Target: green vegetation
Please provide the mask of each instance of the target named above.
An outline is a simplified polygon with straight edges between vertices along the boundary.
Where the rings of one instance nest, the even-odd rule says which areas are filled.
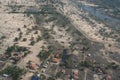
[[[22,34],[24,33],[20,32],[19,35],[19,39],[23,38],[22,37]]]
[[[37,29],[34,34],[38,34],[38,33]]]
[[[21,31],[20,27],[19,29],[18,27],[18,31]]]
[[[20,80],[21,75],[23,74],[24,70],[16,66],[8,66],[8,67],[4,69],[1,73],[3,74],[7,74],[13,78],[13,80]]]
[[[15,51],[18,52],[22,52],[27,51],[29,50],[25,47],[17,46],[15,46]]]
[[[6,54],[9,54],[14,51],[15,47],[16,46],[10,46],[12,47],[8,47],[6,51]]]
[[[90,63],[87,61],[83,61],[78,65],[80,66],[88,68],[90,67]]]
[[[25,47],[23,47],[14,45],[12,46],[7,48],[5,54],[9,54],[7,55],[11,56],[11,53],[14,52],[24,52],[29,50]]]
[[[117,70],[120,66],[116,64],[113,62],[114,63],[110,63],[109,66],[108,64],[106,68],[109,69]]]
[[[54,77],[50,77],[46,80],[55,80],[55,78]]]
[[[30,43],[31,46],[32,44],[32,47],[35,43],[35,41],[33,39]]]
[[[57,72],[55,77],[57,78],[61,77],[62,73],[63,72]]]
[[[42,40],[41,36],[38,36],[36,40],[36,42],[38,42]]]
[[[22,27],[27,28],[27,26],[25,25]]]
[[[23,41],[27,41],[27,38],[23,38]]]
[[[83,47],[82,50],[83,54],[84,53],[89,50],[89,47]]]
[[[5,39],[6,37],[7,36],[2,36],[1,39]]]
[[[38,26],[32,26],[32,30],[37,30],[38,28]]]
[[[46,80],[46,76],[43,74],[40,75],[41,80]]]
[[[16,37],[14,40],[16,42],[20,39]]]
[[[72,55],[67,55],[65,56],[64,57],[63,61],[64,63],[66,68],[73,68],[74,64],[73,57]],[[62,54],[62,56],[63,56],[63,55]]]
[[[120,37],[117,39],[115,40],[118,42],[120,42]]]
[[[41,50],[38,55],[38,56],[42,62],[43,61],[46,60],[50,55],[52,52],[51,50],[45,51],[47,50]]]
[[[45,30],[45,31],[42,36],[43,38],[48,39],[51,37],[48,30]]]

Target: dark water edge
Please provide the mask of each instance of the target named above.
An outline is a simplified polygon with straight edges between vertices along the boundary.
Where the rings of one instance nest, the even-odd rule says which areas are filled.
[[[92,16],[97,18],[99,20],[103,22],[111,28],[114,29],[118,30],[116,29],[120,29],[120,19],[118,18],[112,17],[110,16],[99,8],[100,7],[93,7],[86,5],[83,4],[74,0],[71,0],[72,3],[76,4],[77,8],[81,9],[88,13]]]

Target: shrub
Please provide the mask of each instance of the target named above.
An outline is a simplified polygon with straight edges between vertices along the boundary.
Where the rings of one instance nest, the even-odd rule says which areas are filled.
[[[26,41],[27,39],[28,38],[23,38],[23,41]]]
[[[21,31],[20,27],[19,29],[18,27],[18,31]]]
[[[40,52],[38,56],[39,57],[41,61],[45,60],[50,56],[50,52],[48,51],[43,50],[41,51]]]
[[[20,39],[16,37],[14,40],[16,42]]]
[[[46,80],[55,80],[55,78],[54,77],[50,77]]]
[[[46,78],[47,77],[43,74],[41,74],[40,78],[41,76],[41,80],[45,80]]]
[[[23,74],[24,70],[16,66],[9,66],[3,70],[2,73],[2,74],[6,74],[10,75],[13,79],[14,80],[19,80],[21,75]]]
[[[33,39],[30,44],[31,45],[33,46],[35,43],[35,41]]]
[[[38,30],[37,32],[36,30],[34,34],[38,34]]]
[[[36,42],[38,42],[42,40],[42,39],[39,35],[36,40]]]
[[[6,37],[7,36],[2,36],[1,39],[5,39]]]
[[[90,67],[90,65],[88,61],[82,61],[79,66],[85,67],[89,68],[87,67]]]

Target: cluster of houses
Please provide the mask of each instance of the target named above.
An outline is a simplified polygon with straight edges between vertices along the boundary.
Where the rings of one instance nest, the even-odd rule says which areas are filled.
[[[29,48],[24,47],[20,46],[15,46],[17,45],[9,47],[8,47],[5,53],[0,56],[0,60],[3,61],[7,61],[8,60],[13,63],[17,63],[19,61],[29,53],[30,53]]]
[[[24,53],[19,53],[17,52],[13,54],[12,55],[10,59],[10,60],[12,63],[16,63],[22,59],[24,55]]]
[[[43,63],[38,64],[34,63],[35,62],[29,61],[27,64],[28,69],[29,67],[30,72],[34,72],[33,73],[37,72],[38,68],[41,68],[41,73],[45,73],[46,71],[46,67],[47,69],[50,64],[50,61],[48,60],[45,61],[41,62]],[[58,64],[60,61],[60,54],[58,53],[54,53],[52,56],[52,58],[51,63],[56,64]],[[40,80],[40,76],[35,75],[37,76],[33,76],[32,75],[31,80]]]
[[[16,63],[21,60],[24,56],[24,53],[15,52],[10,55],[12,56],[10,56],[7,54],[2,54],[1,60],[4,61],[8,60],[9,58],[10,62],[15,63]]]
[[[1,60],[4,61],[8,59],[9,57],[10,56],[6,54],[2,54]]]
[[[97,74],[102,76],[101,80],[111,80],[111,77],[106,70],[104,70],[101,68],[96,68],[96,70],[95,70]]]
[[[29,71],[33,72],[37,72],[38,68],[42,67],[42,69],[41,69],[43,73],[46,71],[46,67],[47,69],[50,64],[50,61],[46,60],[47,61],[43,61],[41,64],[37,64],[31,61],[30,60],[27,64],[28,69],[29,67]],[[12,56],[6,55],[8,54],[3,54],[1,58],[4,60],[10,59],[9,60],[11,61],[9,62],[15,63],[19,61],[23,58],[25,54],[22,52],[14,52],[10,55]],[[63,72],[62,73],[66,75],[67,73],[70,74],[71,78],[70,76],[70,80],[79,80],[79,70],[77,69],[73,69],[69,70],[72,72],[70,72],[65,69],[61,71]],[[99,75],[103,75],[102,76],[101,80],[111,80],[111,76],[104,70],[101,68],[99,67],[95,69],[95,73]],[[52,59],[51,62],[55,64],[59,64],[60,60],[61,62],[61,54],[59,53],[55,53],[52,55]],[[32,76],[31,80],[40,80],[40,75],[35,75],[37,76]],[[64,57],[62,57],[64,60],[66,58],[67,54],[64,54]],[[4,65],[4,64],[0,62],[0,67]],[[91,54],[89,54],[88,57],[91,57]],[[89,61],[89,58],[88,59]]]

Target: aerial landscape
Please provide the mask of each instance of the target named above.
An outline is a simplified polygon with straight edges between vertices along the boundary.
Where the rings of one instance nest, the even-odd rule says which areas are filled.
[[[0,80],[120,80],[120,0],[0,0]]]

